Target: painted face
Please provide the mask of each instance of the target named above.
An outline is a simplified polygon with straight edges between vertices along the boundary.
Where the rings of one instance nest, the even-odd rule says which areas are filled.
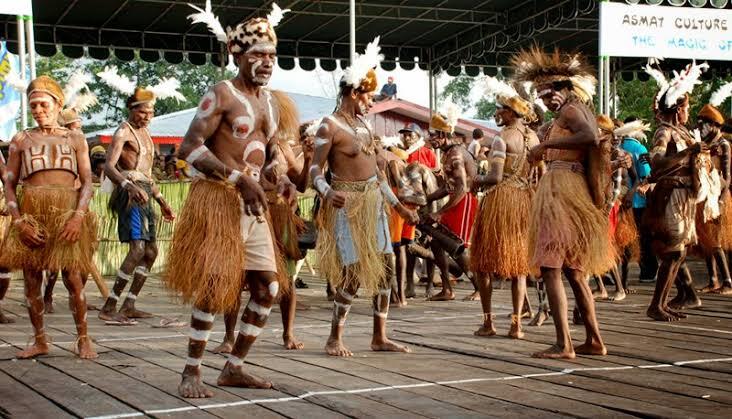
[[[711,140],[715,137],[719,130],[719,128],[713,124],[703,120],[698,120],[698,126],[700,133],[702,139],[707,139]]]
[[[57,121],[61,108],[53,97],[47,93],[39,92],[34,92],[29,98],[29,104],[33,118],[40,127],[47,128],[57,126]]]
[[[373,105],[374,92],[370,92],[366,93],[357,91],[353,91],[352,96],[357,102],[356,110],[357,114],[363,116],[367,114],[370,110]]]
[[[446,142],[446,138],[443,133],[439,131],[435,131],[430,133],[430,137],[429,142],[433,149],[440,149]]]
[[[276,48],[270,44],[256,44],[239,57],[239,65],[240,71],[246,79],[259,86],[265,86],[270,80],[276,59]]]
[[[505,126],[509,124],[513,121],[513,112],[509,109],[505,107],[500,107],[496,110],[495,117],[495,121],[498,126]]]
[[[565,102],[566,98],[562,92],[554,90],[551,84],[540,85],[538,90],[538,96],[544,103],[547,108],[552,111],[555,112],[559,110]]]
[[[154,116],[154,107],[151,102],[147,102],[139,105],[130,110],[131,122],[139,128],[143,128],[147,127],[150,123]]]
[[[683,105],[679,106],[677,111],[678,121],[680,124],[684,125],[688,122],[689,118],[689,103],[687,100]]]

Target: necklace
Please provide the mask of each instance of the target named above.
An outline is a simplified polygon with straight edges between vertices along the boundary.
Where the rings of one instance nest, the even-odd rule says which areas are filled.
[[[374,141],[373,134],[369,128],[360,118],[356,118],[341,111],[338,112],[342,117],[349,126],[353,132],[355,139],[359,145],[362,152],[367,155],[374,155],[376,151]],[[358,121],[363,126],[355,126]]]

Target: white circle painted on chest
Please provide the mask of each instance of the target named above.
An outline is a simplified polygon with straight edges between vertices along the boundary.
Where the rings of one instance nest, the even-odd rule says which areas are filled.
[[[232,124],[232,132],[234,137],[240,139],[246,139],[250,134],[253,128],[254,123],[254,119],[249,116],[240,116],[235,118]]]

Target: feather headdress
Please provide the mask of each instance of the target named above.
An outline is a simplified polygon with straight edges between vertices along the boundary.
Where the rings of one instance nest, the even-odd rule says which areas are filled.
[[[509,108],[521,117],[523,117],[530,122],[535,118],[533,111],[533,106],[519,94],[515,88],[507,83],[494,77],[486,77],[483,81],[486,94],[495,97],[497,103],[501,106]]]
[[[664,93],[668,90],[669,85],[668,81],[663,73],[660,69],[653,67],[649,62],[644,68],[645,72],[654,79],[659,89],[655,99],[655,103],[659,102]]]
[[[72,109],[79,113],[85,112],[90,108],[98,103],[97,96],[93,92],[89,91],[84,93],[79,93],[73,96],[72,100],[67,104],[67,108]]]
[[[135,90],[135,83],[130,79],[119,74],[116,67],[112,66],[108,66],[102,71],[96,74],[105,84],[125,95],[132,95]]]
[[[322,123],[322,118],[318,118],[310,123],[307,127],[304,132],[306,136],[311,137],[315,137]]]
[[[21,79],[20,76],[16,70],[11,68],[11,71],[6,75],[5,82],[11,86],[15,90],[20,93],[25,93],[27,89],[28,85],[30,81],[28,80]]]
[[[64,95],[70,103],[73,97],[85,89],[88,89],[88,83],[92,83],[92,76],[89,74],[83,72],[77,71],[70,76],[64,88]]]
[[[458,106],[448,99],[442,105],[439,112],[434,113],[430,121],[429,129],[433,131],[440,131],[452,134],[458,122],[460,114],[460,110]]]
[[[667,109],[670,109],[674,107],[679,99],[691,93],[696,85],[701,84],[700,78],[703,72],[707,70],[710,66],[706,63],[698,64],[694,61],[686,67],[686,69],[680,73],[674,71],[674,77],[669,84],[668,88],[664,94],[664,103]]]
[[[174,98],[177,102],[186,101],[186,99],[178,90],[180,86],[180,82],[176,79],[171,77],[163,79],[160,83],[153,86],[148,86],[147,89],[152,92],[156,99]]]
[[[281,9],[276,3],[272,3],[272,11],[268,14],[267,19],[269,23],[273,28],[278,26],[284,16],[284,14],[291,11],[291,9]]]
[[[227,43],[228,40],[227,35],[217,16],[212,13],[211,0],[206,0],[205,9],[202,9],[190,3],[188,5],[199,12],[186,16],[190,19],[192,24],[202,23],[206,24],[210,32],[215,35],[216,39],[220,42]]]
[[[404,148],[404,144],[400,136],[386,136],[381,138],[381,143],[383,148],[387,149],[391,147],[393,147]]]
[[[627,137],[643,140],[647,139],[646,133],[650,128],[650,124],[646,123],[641,120],[637,120],[625,124],[615,129],[614,132],[615,137],[620,138],[629,138]]]
[[[732,82],[722,85],[718,90],[713,93],[710,99],[710,104],[716,107],[721,106],[724,101],[732,95]]]
[[[350,66],[345,71],[341,81],[341,85],[349,86],[355,89],[359,89],[365,92],[375,91],[378,86],[374,69],[383,61],[384,57],[380,52],[381,48],[379,45],[380,38],[378,35],[374,40],[367,45],[364,54],[357,54]]]
[[[573,91],[584,100],[589,102],[595,93],[597,82],[592,68],[581,54],[563,54],[557,48],[551,53],[545,52],[536,45],[530,48],[522,50],[511,58],[511,63],[515,70],[514,79],[519,82],[531,82],[535,88],[540,84],[571,80]]]

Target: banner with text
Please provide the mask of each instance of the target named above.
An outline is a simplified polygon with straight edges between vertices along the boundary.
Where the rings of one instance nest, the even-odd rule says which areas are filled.
[[[21,94],[13,88],[7,80],[8,75],[12,72],[19,73],[19,60],[17,56],[10,53],[7,49],[4,41],[0,41],[0,141],[6,142],[10,140],[16,131],[16,122],[21,106]]]
[[[655,57],[710,60],[732,60],[732,10],[720,9],[639,5],[603,2],[600,11],[600,54],[604,56],[627,57]]]

